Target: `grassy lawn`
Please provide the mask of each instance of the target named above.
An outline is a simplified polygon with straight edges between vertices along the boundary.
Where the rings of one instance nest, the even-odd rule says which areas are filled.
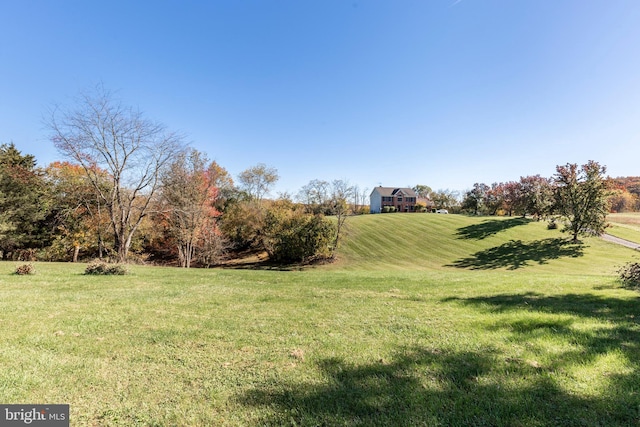
[[[0,319],[4,336],[0,344],[0,401],[7,403],[70,403],[72,425],[172,426],[235,425],[367,425],[623,426],[640,424],[640,294],[619,287],[614,274],[616,266],[629,260],[635,252],[593,239],[573,246],[535,222],[505,222],[452,215],[398,215],[355,217],[338,264],[300,271],[232,270],[183,270],[171,268],[133,267],[129,276],[89,277],[82,275],[84,265],[38,264],[35,276],[12,276],[17,263],[0,263]],[[376,220],[378,229],[395,231],[385,238],[373,237]]]
[[[610,214],[607,218],[610,225],[606,231],[607,233],[633,242],[640,243],[640,213],[620,213],[618,214]]]

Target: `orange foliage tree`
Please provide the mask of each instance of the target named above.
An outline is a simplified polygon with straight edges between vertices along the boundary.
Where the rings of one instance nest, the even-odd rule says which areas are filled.
[[[52,189],[55,232],[55,237],[50,250],[50,256],[54,259],[64,259],[70,254],[72,262],[77,262],[81,249],[93,252],[102,258],[105,248],[104,239],[109,226],[108,218],[93,185],[88,179],[84,168],[78,164],[57,161],[50,164],[45,170],[45,175]],[[103,187],[108,187],[108,174],[103,170],[96,168],[91,172],[97,177],[101,177],[98,184]]]
[[[210,163],[205,155],[194,149],[190,149],[183,153],[179,154],[162,175],[162,199],[167,213],[166,218],[170,230],[170,234],[174,240],[178,251],[179,260],[182,267],[189,268],[195,257],[204,265],[208,266],[215,262],[223,247],[223,240],[217,225],[217,220],[220,214],[216,204],[220,196],[221,188],[231,186],[232,182],[226,170],[214,162]]]

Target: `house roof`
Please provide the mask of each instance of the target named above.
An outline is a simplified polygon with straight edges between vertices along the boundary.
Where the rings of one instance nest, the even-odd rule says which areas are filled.
[[[409,188],[385,187],[378,186],[380,187],[374,187],[374,191],[377,191],[380,195],[385,197],[394,196],[400,193],[407,197],[417,197],[417,195],[413,189]]]

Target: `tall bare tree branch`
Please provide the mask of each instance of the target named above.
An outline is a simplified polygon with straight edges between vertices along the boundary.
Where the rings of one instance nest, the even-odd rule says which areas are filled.
[[[169,132],[165,126],[147,119],[138,111],[123,105],[100,84],[93,91],[81,93],[74,107],[53,110],[46,124],[51,132],[51,139],[60,153],[82,166],[102,203],[108,211],[119,261],[126,260],[133,236],[148,212],[150,202],[159,188],[159,174],[171,158],[183,149],[182,137],[174,132]],[[105,189],[102,177],[97,176],[95,171],[100,169],[107,170],[111,184]]]

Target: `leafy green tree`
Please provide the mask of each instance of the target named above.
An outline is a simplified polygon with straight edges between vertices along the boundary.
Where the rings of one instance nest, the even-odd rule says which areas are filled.
[[[261,246],[261,234],[264,224],[264,209],[262,203],[253,199],[246,192],[235,190],[227,192],[224,206],[222,206],[222,215],[220,219],[219,226],[221,231],[233,250],[243,250],[254,249]]]
[[[554,205],[554,191],[552,183],[550,179],[538,175],[533,176],[521,177],[519,183],[520,187],[521,205],[523,217],[527,214],[532,215],[539,220],[550,215]]]
[[[266,210],[262,235],[263,245],[271,260],[278,262],[298,262],[331,257],[336,231],[335,224],[322,216],[306,213],[303,208],[295,205],[291,201],[282,199],[275,202]]]
[[[486,213],[486,209],[485,204],[486,195],[490,188],[489,186],[483,183],[475,183],[472,189],[466,192],[462,204],[462,209],[475,215],[482,214]]]
[[[429,185],[418,184],[412,188],[420,198],[431,199],[432,199],[434,192],[431,187],[427,186]]]
[[[565,221],[564,231],[571,233],[573,241],[577,241],[579,235],[601,235],[606,227],[606,218],[608,211],[608,199],[609,191],[607,182],[604,177],[606,168],[594,161],[590,161],[580,167],[576,164],[567,164],[563,166],[557,166],[554,178],[555,186],[556,210]]]
[[[33,155],[24,155],[16,148],[14,143],[0,145],[0,249],[3,259],[16,258],[16,250],[32,250],[46,246],[50,240],[51,234],[46,226],[46,221],[50,208],[50,194],[41,170],[36,167],[36,161]]]

